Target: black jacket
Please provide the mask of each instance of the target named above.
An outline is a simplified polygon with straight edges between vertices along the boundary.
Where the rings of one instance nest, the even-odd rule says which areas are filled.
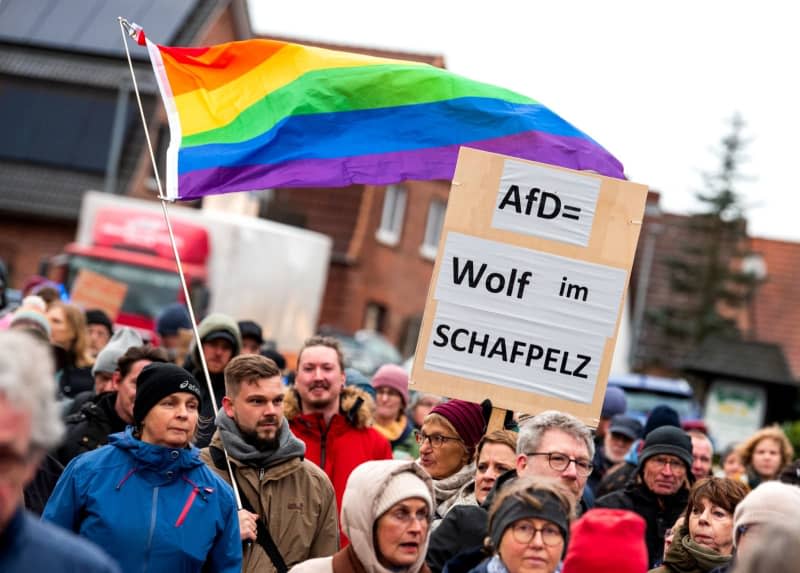
[[[67,417],[65,421],[67,427],[64,441],[55,453],[55,457],[65,466],[75,457],[85,452],[93,450],[107,443],[109,434],[125,431],[126,424],[118,415],[115,410],[117,392],[110,392],[101,394],[88,401],[83,405],[78,413]]]
[[[654,568],[663,558],[664,535],[667,529],[671,527],[680,515],[687,507],[689,490],[683,486],[677,493],[670,496],[658,496],[654,493],[643,483],[632,481],[624,489],[613,492],[599,498],[594,507],[630,510],[640,515],[646,521],[646,530],[645,539],[648,551],[648,558],[649,568]]]
[[[593,490],[596,497],[599,498],[613,492],[622,490],[626,487],[628,483],[635,479],[637,472],[638,465],[626,461],[620,464],[608,468],[600,481],[596,485]]]
[[[505,485],[512,482],[517,476],[516,471],[512,469],[498,477],[492,489],[487,496],[482,505],[456,505],[448,512],[437,527],[431,534],[426,559],[426,563],[433,573],[439,573],[445,568],[445,564],[461,552],[470,552],[470,558],[464,558],[458,561],[458,565],[450,568],[451,572],[468,571],[480,562],[486,555],[478,551],[482,546],[488,530],[488,511],[499,489]]]
[[[46,455],[42,460],[36,473],[33,480],[24,488],[24,501],[26,509],[40,516],[48,500],[64,468],[55,458],[50,455]]]
[[[224,373],[210,374],[211,381],[216,400],[212,400],[209,394],[208,387],[202,367],[201,367],[192,372],[192,374],[200,384],[202,395],[201,405],[199,413],[198,429],[195,440],[195,446],[201,449],[207,447],[210,443],[216,428],[216,415],[222,404],[222,400],[225,395]]]

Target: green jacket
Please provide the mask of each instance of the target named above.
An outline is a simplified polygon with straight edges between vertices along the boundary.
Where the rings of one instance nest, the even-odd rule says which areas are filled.
[[[718,567],[726,564],[732,559],[732,555],[722,555],[706,547],[700,545],[691,540],[687,526],[683,525],[676,534],[676,539],[670,547],[661,566],[650,571],[649,573],[707,573]]]

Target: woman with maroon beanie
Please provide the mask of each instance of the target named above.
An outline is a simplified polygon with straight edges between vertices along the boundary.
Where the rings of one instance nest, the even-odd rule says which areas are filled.
[[[426,416],[422,428],[416,432],[416,440],[420,447],[419,463],[432,478],[435,496],[434,503],[435,507],[433,529],[452,506],[462,488],[474,481],[475,472],[474,451],[485,430],[485,423],[480,405],[461,400],[454,399],[439,404]]]

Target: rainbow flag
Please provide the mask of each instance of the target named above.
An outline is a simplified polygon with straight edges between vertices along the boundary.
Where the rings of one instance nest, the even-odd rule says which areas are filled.
[[[339,187],[354,184],[388,184],[404,180],[452,179],[460,145],[620,178],[624,178],[622,164],[596,142],[537,101],[506,89],[481,83],[423,63],[380,58],[265,39],[256,39],[198,48],[166,47],[145,40],[168,116],[171,138],[167,154],[166,196],[175,199],[194,199],[205,195],[283,187]]]

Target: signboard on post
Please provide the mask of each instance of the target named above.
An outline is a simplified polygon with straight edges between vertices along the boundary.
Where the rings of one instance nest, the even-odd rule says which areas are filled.
[[[71,302],[79,305],[87,310],[94,309],[102,310],[108,315],[112,322],[115,321],[123,304],[128,288],[126,284],[109,278],[101,274],[84,269],[80,269],[73,284],[70,295]]]
[[[592,427],[597,425],[614,347],[618,322],[639,235],[647,193],[644,185],[461,147],[448,202],[443,231],[429,291],[411,378],[415,389],[477,402],[489,397],[496,407],[533,414],[549,408],[570,412]]]

